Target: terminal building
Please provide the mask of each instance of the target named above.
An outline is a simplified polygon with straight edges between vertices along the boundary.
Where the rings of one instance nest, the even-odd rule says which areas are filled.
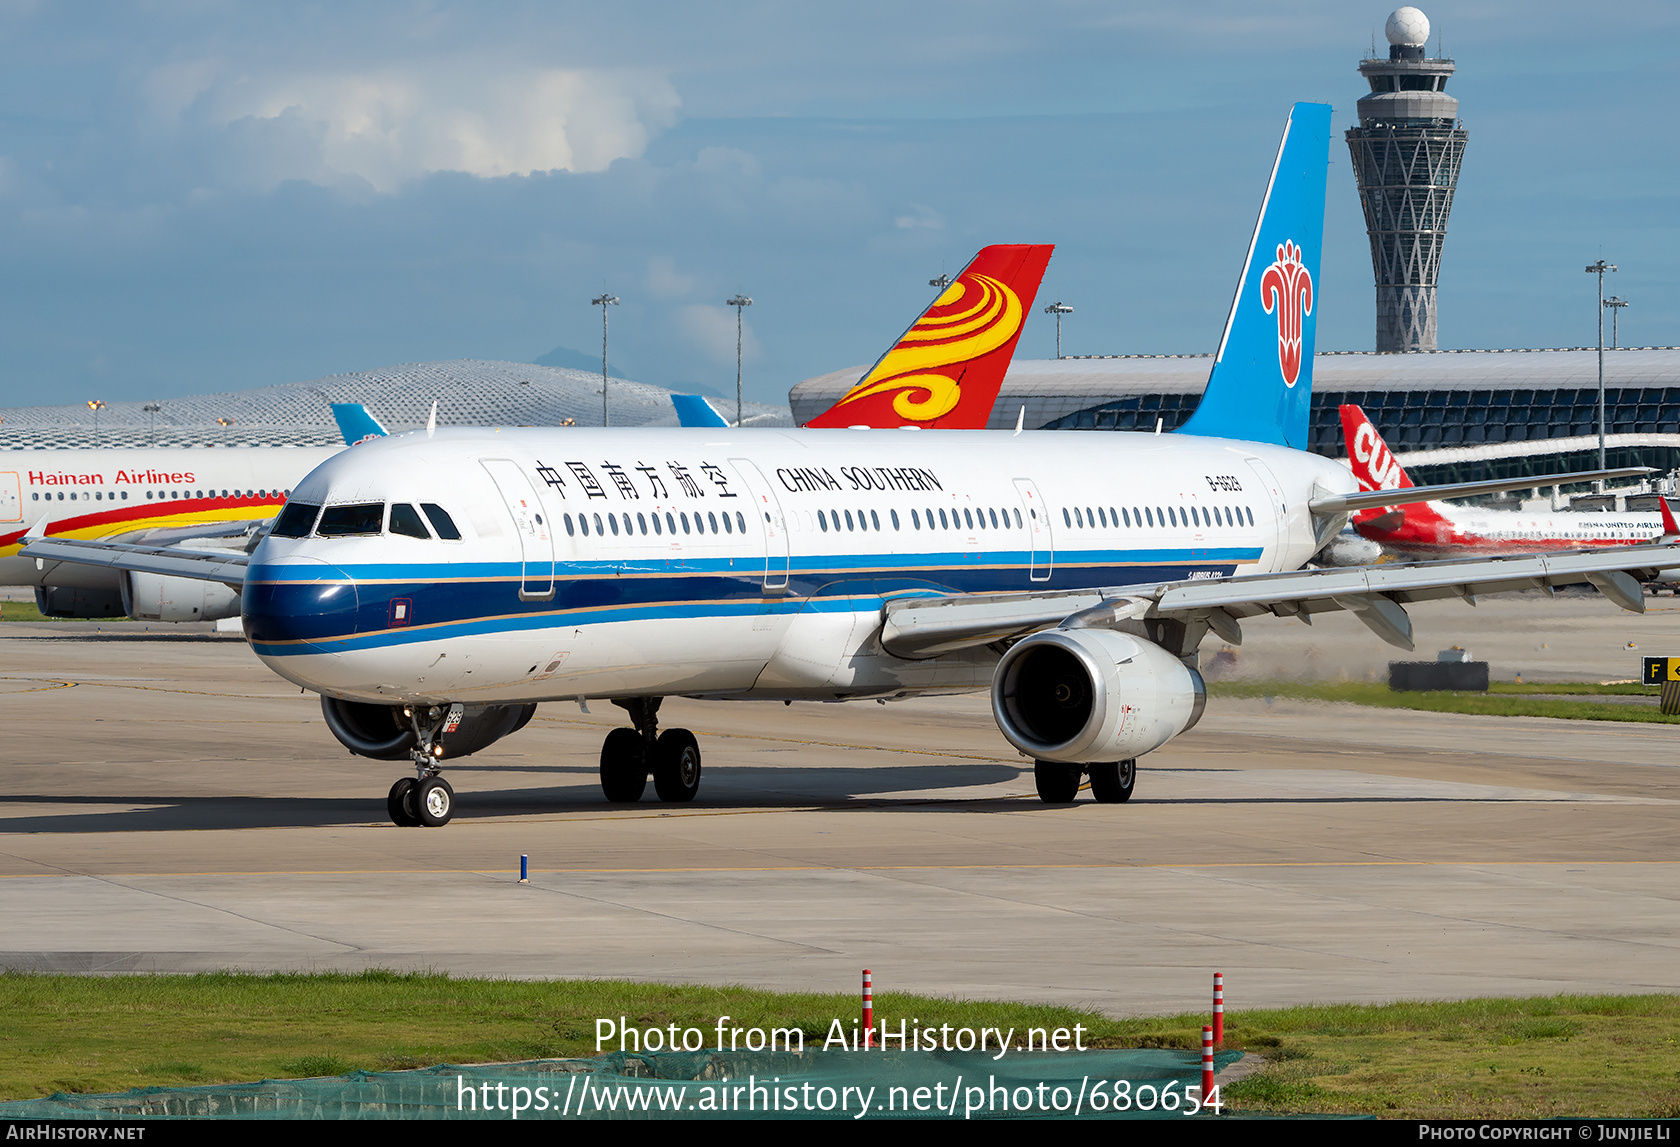
[[[1598,352],[1596,347],[1541,350],[1476,350],[1402,354],[1327,352],[1314,356],[1310,449],[1330,457],[1346,457],[1338,409],[1345,402],[1361,406],[1417,483],[1442,483],[1597,469]],[[1182,424],[1199,403],[1212,363],[1211,355],[1086,357],[1015,361],[1008,373],[989,425],[1012,430],[1023,411],[1027,429],[1170,431]],[[1666,473],[1680,468],[1680,347],[1638,347],[1604,351],[1607,463],[1611,466],[1649,466]],[[832,404],[868,368],[855,367],[803,381],[789,393],[794,419],[801,424]]]
[[[583,371],[504,361],[459,360],[401,365],[261,388],[155,401],[110,402],[95,409],[91,403],[0,409],[0,450],[19,449],[251,446],[323,446],[343,443],[330,408],[332,403],[361,403],[392,432],[425,426],[435,400],[440,425],[509,426],[601,426],[602,419],[601,375]],[[677,426],[668,389],[612,377],[608,397],[612,426]],[[748,426],[790,426],[792,420],[786,407],[747,402],[742,413]]]

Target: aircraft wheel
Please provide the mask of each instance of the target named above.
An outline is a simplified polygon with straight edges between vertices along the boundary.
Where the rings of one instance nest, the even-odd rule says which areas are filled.
[[[1136,760],[1098,763],[1089,765],[1090,785],[1093,797],[1100,803],[1118,803],[1128,801],[1133,794],[1136,777]]]
[[[393,824],[400,827],[413,827],[421,824],[414,810],[413,797],[417,783],[414,778],[404,777],[395,782],[388,794],[387,805],[388,814]]]
[[[652,773],[657,794],[662,801],[676,803],[692,801],[697,793],[701,774],[701,754],[695,737],[690,731],[683,729],[670,729],[660,735],[654,748]]]
[[[413,804],[420,824],[427,827],[440,827],[448,823],[453,814],[453,789],[442,777],[432,776],[418,783],[414,791]]]
[[[1075,802],[1080,783],[1082,769],[1080,765],[1039,760],[1035,762],[1035,783],[1038,795],[1043,803],[1060,804]]]
[[[609,733],[603,744],[600,762],[600,770],[602,790],[607,800],[616,803],[634,803],[641,799],[646,785],[648,770],[644,741],[639,733],[630,728],[616,728]]]

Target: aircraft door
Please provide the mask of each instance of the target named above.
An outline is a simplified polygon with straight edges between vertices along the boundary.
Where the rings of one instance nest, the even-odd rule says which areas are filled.
[[[23,510],[18,472],[0,472],[0,522],[22,522]]]
[[[1260,572],[1268,572],[1282,568],[1280,556],[1288,535],[1287,504],[1281,485],[1269,467],[1257,458],[1249,457],[1245,459],[1258,480],[1259,495],[1251,500],[1255,516],[1255,525],[1262,547],[1270,552],[1270,560]]]
[[[482,459],[481,463],[494,481],[513,519],[522,554],[522,575],[519,595],[522,600],[542,600],[554,596],[554,542],[552,525],[529,480],[517,462],[506,459]]]
[[[765,590],[786,590],[789,580],[790,556],[790,540],[784,515],[773,487],[766,481],[758,467],[748,459],[731,457],[730,461],[750,490],[758,522],[763,532],[766,558],[763,586]]]
[[[1018,477],[1014,482],[1021,504],[1021,510],[1030,548],[1030,565],[1029,580],[1033,582],[1048,582],[1054,565],[1054,546],[1049,512],[1033,480]]]

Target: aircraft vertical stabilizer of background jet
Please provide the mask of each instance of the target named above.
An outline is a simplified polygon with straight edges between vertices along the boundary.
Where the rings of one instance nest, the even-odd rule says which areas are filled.
[[[1053,249],[1053,245],[994,245],[983,248],[869,371],[833,407],[806,423],[807,428],[891,428],[907,426],[947,429],[985,429]]]
[[[728,428],[731,424],[712,407],[702,395],[693,395],[671,394],[671,401],[676,412],[680,426],[688,428],[710,427],[715,428]]]

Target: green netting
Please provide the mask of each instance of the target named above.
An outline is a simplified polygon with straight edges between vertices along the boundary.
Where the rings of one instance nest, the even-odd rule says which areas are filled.
[[[586,1060],[542,1060],[508,1064],[434,1067],[421,1070],[214,1086],[140,1089],[105,1095],[59,1094],[36,1100],[0,1103],[0,1119],[93,1119],[232,1118],[327,1120],[431,1119],[890,1118],[1207,1118],[1211,1113],[1189,1116],[1200,1081],[1200,1052],[1147,1049],[1052,1053],[1010,1053],[997,1060],[985,1053],[807,1051],[776,1053],[721,1052],[617,1053]],[[1242,1057],[1235,1051],[1217,1053],[1216,1069]]]

